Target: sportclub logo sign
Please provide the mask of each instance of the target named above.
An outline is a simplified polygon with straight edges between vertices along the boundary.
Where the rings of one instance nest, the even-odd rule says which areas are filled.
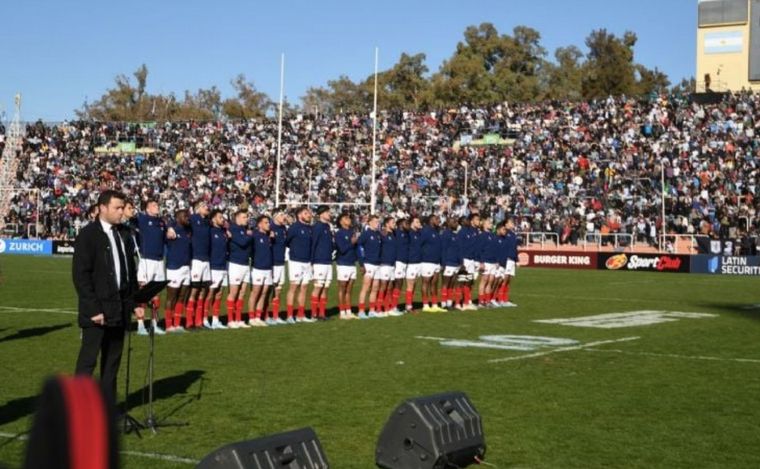
[[[676,272],[689,273],[690,267],[688,256],[664,254],[648,254],[621,253],[617,254],[600,254],[598,260],[600,269],[605,270],[619,270],[642,271],[665,272]]]

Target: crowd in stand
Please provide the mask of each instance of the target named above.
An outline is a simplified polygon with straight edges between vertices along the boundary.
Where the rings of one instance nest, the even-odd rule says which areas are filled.
[[[497,221],[514,214],[519,232],[554,232],[561,243],[577,243],[590,234],[630,233],[638,242],[656,244],[661,231],[661,164],[664,168],[667,233],[737,236],[758,231],[756,192],[760,159],[760,95],[734,93],[719,104],[703,105],[665,96],[651,102],[620,98],[578,103],[504,104],[486,108],[463,107],[435,112],[381,112],[377,136],[377,203],[380,213],[469,215],[472,206],[485,207]],[[136,202],[156,197],[168,214],[190,200],[205,199],[210,206],[229,212],[247,205],[252,213],[268,212],[274,207],[277,145],[277,120],[238,122],[136,124],[72,122],[49,126],[39,123],[27,126],[16,178],[19,189],[5,215],[6,226],[22,227],[39,219],[41,237],[71,239],[84,222],[97,194],[104,189],[122,190]],[[283,120],[280,201],[292,204],[327,202],[353,204],[370,202],[372,139],[372,120],[369,116],[345,115],[332,116],[296,115]],[[486,134],[499,134],[504,139],[495,145],[471,145]],[[118,142],[135,142],[136,153],[118,153]]]

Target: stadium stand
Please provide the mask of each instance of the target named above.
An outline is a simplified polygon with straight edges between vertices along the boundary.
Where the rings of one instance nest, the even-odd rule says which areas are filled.
[[[661,241],[670,251],[689,252],[696,243],[696,237],[713,233],[722,237],[737,237],[744,231],[757,233],[758,125],[760,97],[749,93],[729,94],[720,104],[699,104],[670,96],[644,102],[623,98],[581,103],[504,104],[485,108],[467,107],[435,112],[385,112],[378,121],[378,209],[386,213],[432,213],[464,215],[475,209],[488,210],[497,220],[515,214],[526,245],[558,249],[657,250]],[[39,236],[54,239],[71,239],[86,221],[87,210],[98,192],[108,187],[123,190],[136,200],[157,196],[167,212],[200,197],[224,211],[245,203],[256,213],[274,207],[277,120],[238,122],[194,122],[149,124],[66,122],[54,125],[29,124],[15,169],[15,192],[10,195],[2,221],[18,236],[27,235],[39,216]],[[284,120],[281,201],[290,204],[326,202],[343,203],[370,202],[371,118],[349,115],[328,116],[296,115]],[[660,163],[665,165],[667,235],[662,239]],[[495,134],[496,144],[473,144]]]

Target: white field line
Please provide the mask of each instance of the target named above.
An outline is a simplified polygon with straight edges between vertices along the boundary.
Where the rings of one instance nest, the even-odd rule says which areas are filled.
[[[682,300],[655,299],[635,298],[610,297],[598,296],[600,297],[590,296],[571,296],[551,294],[521,293],[515,293],[515,297],[527,297],[548,298],[566,300],[591,301],[619,302],[632,303],[653,303],[660,304],[664,303],[683,304]]]
[[[607,344],[625,342],[641,339],[637,336],[635,337],[629,337],[618,339],[592,342],[575,346],[562,347],[546,351],[504,358],[488,360],[488,363],[497,363],[520,360],[538,357],[558,353],[580,350]]]
[[[182,463],[192,465],[196,465],[200,462],[197,460],[168,454],[156,453],[148,453],[133,451],[120,451],[121,454],[129,456],[133,456],[154,459],[162,460],[171,462]]]
[[[694,360],[713,361],[725,361],[741,363],[760,363],[760,359],[740,358],[723,357],[701,356],[695,356],[674,354],[670,354],[647,352],[628,351],[616,349],[584,349],[588,352],[607,353],[614,353],[628,355],[648,356],[653,357],[673,358]]]
[[[125,450],[119,452],[122,454],[128,456],[132,456],[166,461],[178,463],[182,463],[191,465],[195,465],[200,461],[170,454],[154,453],[149,453]],[[10,439],[14,440],[25,441],[29,438],[27,434],[20,434],[20,435],[4,432],[0,432],[0,438]]]
[[[64,309],[44,308],[28,308],[20,307],[4,306],[0,306],[0,313],[10,313],[33,312],[40,312],[72,315],[76,315],[79,313],[76,311]]]
[[[641,280],[625,282],[619,281],[606,283],[606,285],[646,285],[650,284],[659,283],[660,281],[652,279],[648,279],[646,280]]]

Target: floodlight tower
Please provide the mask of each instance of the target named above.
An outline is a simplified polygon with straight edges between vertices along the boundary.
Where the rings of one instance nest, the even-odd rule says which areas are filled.
[[[20,93],[17,93],[14,98],[14,114],[13,119],[10,124],[9,135],[8,134],[10,140],[9,144],[17,148],[17,147],[21,145],[21,105],[22,99]]]
[[[22,145],[21,114],[21,95],[17,93],[14,100],[14,115],[9,127],[6,131],[6,143],[2,157],[2,164],[0,164],[0,233],[6,227],[4,222],[6,213],[9,208],[9,203],[11,198],[15,191],[15,173],[17,165],[16,156]]]

